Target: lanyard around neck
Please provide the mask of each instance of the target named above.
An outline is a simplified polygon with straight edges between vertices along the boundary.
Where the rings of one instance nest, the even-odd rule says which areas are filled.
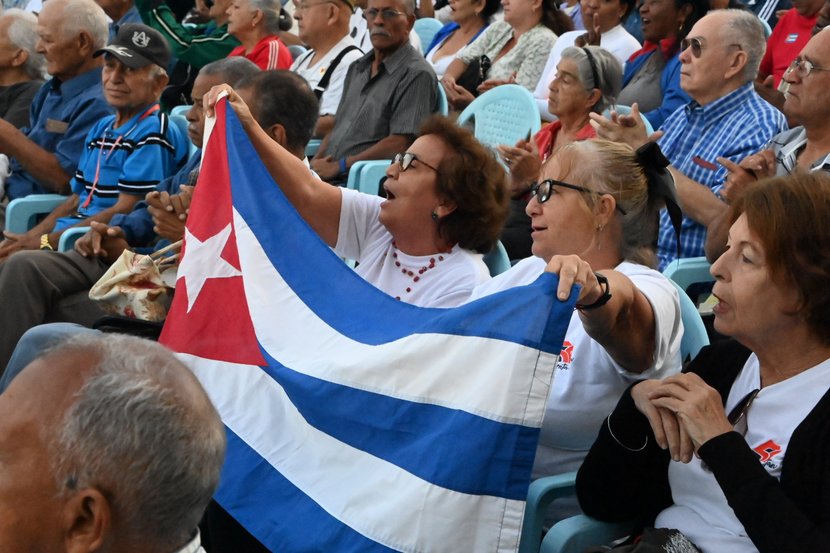
[[[138,120],[126,133],[119,135],[110,147],[106,155],[106,159],[109,159],[114,150],[121,142],[122,138],[130,135],[145,118],[151,115],[160,109],[159,104],[155,104],[142,113]],[[100,144],[93,183],[88,195],[80,209],[86,209],[90,203],[94,193],[96,191],[100,176],[101,159],[104,151],[104,139],[102,138]],[[104,136],[113,128],[111,124],[105,131]]]

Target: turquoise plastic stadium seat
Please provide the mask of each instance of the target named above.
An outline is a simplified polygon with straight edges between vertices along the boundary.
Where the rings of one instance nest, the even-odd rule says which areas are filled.
[[[413,29],[418,35],[420,39],[422,47],[422,52],[425,56],[429,47],[435,35],[444,25],[438,20],[434,18],[422,18],[415,21]]]
[[[26,232],[35,226],[38,216],[48,214],[67,199],[67,196],[55,194],[35,194],[23,198],[19,198],[12,201],[8,204],[6,212],[6,230],[18,234]]]
[[[81,227],[75,227],[67,229],[62,233],[59,241],[58,250],[62,252],[68,251],[74,249],[74,244],[78,239],[89,231],[91,227],[85,226]]]
[[[705,257],[675,259],[664,269],[663,274],[670,279],[679,285],[683,290],[687,290],[692,284],[713,282],[714,278],[710,272],[710,265],[708,261]]]
[[[308,143],[305,150],[305,155],[310,159],[315,156],[321,144],[321,139],[311,139]]]
[[[681,342],[681,359],[685,362],[694,358],[703,347],[709,344],[709,340],[707,332],[699,311],[694,303],[679,284],[672,280],[672,283],[678,291],[680,301],[681,315],[681,319],[684,327],[684,331]]]
[[[493,249],[484,256],[483,259],[489,270],[491,277],[493,277],[510,269],[511,265],[507,252],[501,241],[497,241]]]
[[[438,85],[438,113],[445,116],[449,115],[449,106],[448,101],[445,90],[439,80]]]
[[[534,98],[524,87],[513,84],[508,84],[495,87],[476,98],[459,116],[457,121],[459,125],[471,127],[478,141],[492,148],[499,145],[514,145],[517,141],[530,139],[540,128],[540,118]]]
[[[569,497],[575,495],[575,483],[576,471],[542,478],[531,482],[528,492],[526,507],[518,553],[538,553],[542,537],[543,526],[547,509],[555,499]]]
[[[184,104],[186,105],[181,105],[173,107],[170,111],[170,116],[178,115],[186,118],[186,113],[191,109],[191,105]]]
[[[169,117],[171,123],[177,127],[186,139],[188,143],[188,160],[199,150],[197,148],[189,138],[187,133],[188,127],[188,122],[185,116],[180,113],[173,113],[179,108],[183,107],[187,108],[185,111],[189,110],[190,106],[178,106],[173,109]]]
[[[617,105],[612,109],[620,115],[627,115],[631,113],[631,107],[623,105]],[[645,126],[647,133],[647,135],[651,135],[654,131],[654,130],[650,122],[641,114],[641,118]],[[610,108],[603,111],[603,116],[610,118],[611,109]]]
[[[304,46],[300,45],[289,45],[288,48],[292,56],[292,60],[296,60],[302,55],[308,51]]]
[[[584,515],[580,515],[563,520],[553,526],[542,541],[542,533],[546,510],[554,500],[575,495],[575,487],[576,471],[538,479],[531,483],[528,494],[527,504],[520,542],[519,553],[582,553],[586,547],[606,544],[628,535],[633,527],[632,523],[607,523],[598,521]]]
[[[380,181],[385,175],[388,168],[392,160],[371,160],[356,162],[350,169],[346,187],[352,189],[368,194],[374,195],[378,194]]]
[[[609,544],[628,536],[635,525],[629,522],[621,523],[614,523],[602,522],[582,514],[563,520],[554,525],[543,540],[540,553],[583,553],[588,547]]]

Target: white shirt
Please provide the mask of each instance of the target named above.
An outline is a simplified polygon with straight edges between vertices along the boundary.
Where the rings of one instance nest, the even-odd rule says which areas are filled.
[[[291,70],[306,79],[312,89],[315,88],[327,71],[331,63],[340,53],[344,49],[357,43],[347,34],[321,58],[314,65],[310,65],[311,61],[314,56],[314,49],[307,52],[299,57],[291,66]],[[346,74],[351,63],[362,56],[363,52],[359,49],[354,49],[345,54],[338,64],[330,78],[329,83],[320,100],[320,115],[335,115],[343,90],[343,86]]]
[[[693,457],[691,463],[669,462],[669,478],[674,504],[660,513],[655,522],[655,527],[677,528],[704,552],[754,553],[758,551],[727,501],[713,474],[703,468],[700,459]],[[813,409],[830,387],[830,359],[793,377],[761,389],[745,413],[744,419],[737,424],[736,430],[745,434],[746,441],[759,457],[759,461],[770,475],[779,480],[788,444],[795,429]],[[733,384],[725,405],[725,412],[729,413],[753,390],[761,388],[759,364],[757,357],[752,353]]]
[[[576,39],[585,32],[580,30],[567,32],[561,35],[552,48],[541,77],[538,82],[534,94],[542,119],[548,121],[557,118],[549,112],[547,106],[549,93],[548,88],[556,73],[557,67],[563,50],[574,45]],[[641,48],[640,43],[621,25],[617,25],[607,32],[602,34],[600,40],[600,46],[615,56],[620,62],[623,67],[630,56]]]
[[[198,530],[196,534],[192,540],[176,553],[205,553],[205,550],[201,547],[200,536]]]
[[[454,54],[444,56],[438,59],[438,62],[434,61],[434,56],[449,36],[448,36],[443,40],[434,46],[425,56],[426,60],[433,68],[439,81],[441,80],[448,67],[456,59]]]
[[[604,419],[614,408],[625,389],[634,381],[652,378],[659,379],[681,371],[680,345],[683,333],[678,294],[671,282],[659,272],[639,264],[623,262],[614,269],[628,277],[650,302],[655,316],[655,348],[653,365],[641,374],[627,371],[616,362],[603,347],[586,333],[578,313],[574,312],[567,330],[562,352],[556,366],[547,404],[533,471],[533,478],[577,470],[591,446]],[[546,262],[536,256],[523,260],[506,272],[495,277],[474,290],[471,300],[512,287],[533,283],[545,269]],[[552,506],[557,519],[577,513],[576,502],[557,502]]]
[[[405,302],[423,307],[454,307],[466,301],[475,287],[490,278],[481,254],[473,253],[455,246],[449,253],[421,256],[411,256],[399,251],[393,244],[392,236],[378,220],[383,198],[362,193],[348,189],[342,189],[341,211],[337,242],[334,251],[340,256],[359,261],[356,272],[367,281],[384,292]],[[422,273],[418,271],[429,266],[434,259],[434,267]],[[403,274],[402,269],[411,270],[413,275]]]

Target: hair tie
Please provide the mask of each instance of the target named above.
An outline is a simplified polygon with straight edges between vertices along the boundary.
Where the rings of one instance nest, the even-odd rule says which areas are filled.
[[[662,199],[666,208],[676,235],[677,253],[679,258],[681,249],[680,235],[683,215],[677,199],[676,187],[673,175],[667,168],[670,164],[668,160],[664,155],[656,142],[650,141],[637,149],[635,153],[637,161],[644,171],[648,185],[649,201]]]

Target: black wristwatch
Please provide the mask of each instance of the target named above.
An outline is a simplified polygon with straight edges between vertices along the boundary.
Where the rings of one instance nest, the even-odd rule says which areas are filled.
[[[609,283],[607,278],[601,274],[595,272],[594,274],[601,288],[603,288],[603,294],[594,302],[588,305],[576,304],[575,308],[582,311],[596,309],[603,306],[608,303],[612,296],[610,289]]]

